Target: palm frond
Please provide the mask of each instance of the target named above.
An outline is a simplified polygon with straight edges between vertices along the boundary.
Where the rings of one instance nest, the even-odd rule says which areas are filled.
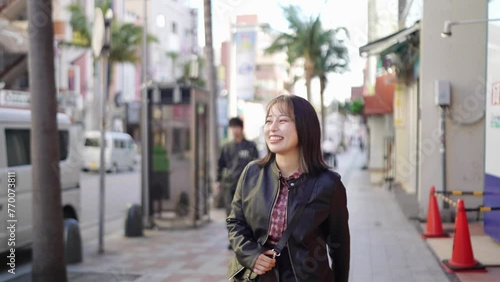
[[[86,45],[86,47],[90,47],[91,37],[91,26],[87,19],[84,11],[82,7],[78,4],[74,4],[67,7],[67,9],[71,14],[70,21],[70,25],[73,30],[74,34],[78,34],[79,37],[78,44],[82,45]]]

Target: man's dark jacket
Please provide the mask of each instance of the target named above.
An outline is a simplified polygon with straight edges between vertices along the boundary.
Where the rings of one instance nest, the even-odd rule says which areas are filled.
[[[346,191],[337,173],[330,171],[326,171],[315,177],[314,181],[304,181],[303,178],[313,176],[303,175],[297,180],[291,180],[288,184],[289,190],[287,206],[287,219],[289,224],[295,212],[303,201],[307,201],[301,220],[289,238],[288,247],[296,281],[319,282],[333,281],[338,282],[348,282],[350,255],[350,237],[348,223],[348,212],[346,204]],[[274,160],[261,169],[255,160],[246,167],[238,183],[232,206],[232,211],[227,220],[230,242],[240,264],[249,269],[253,269],[257,257],[268,249],[264,245],[268,237],[271,214],[279,189],[279,171]],[[309,200],[304,198],[305,189],[314,189],[310,194]],[[328,255],[333,263],[329,264]]]
[[[247,164],[258,157],[258,152],[254,142],[244,139],[239,143],[232,141],[225,144],[222,149],[220,157],[218,161],[217,181],[219,181],[224,188],[236,189],[237,182],[242,172]]]

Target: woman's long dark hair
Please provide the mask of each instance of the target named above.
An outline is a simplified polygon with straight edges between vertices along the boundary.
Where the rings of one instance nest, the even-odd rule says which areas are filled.
[[[268,103],[266,113],[266,119],[272,107],[277,104],[282,112],[287,113],[294,121],[298,137],[299,155],[300,167],[303,173],[307,173],[314,176],[328,169],[328,167],[323,160],[321,148],[321,130],[319,120],[315,111],[311,104],[306,99],[293,95],[282,95],[275,98]],[[267,155],[258,162],[261,167],[265,166],[275,159],[275,154],[270,151],[266,141]]]

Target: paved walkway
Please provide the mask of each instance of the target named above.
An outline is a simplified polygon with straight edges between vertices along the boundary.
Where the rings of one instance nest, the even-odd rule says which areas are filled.
[[[372,281],[389,282],[393,281],[402,282],[443,282],[450,281],[425,243],[419,236],[414,224],[406,219],[395,200],[393,194],[385,189],[373,187],[369,184],[368,173],[360,169],[363,161],[363,154],[355,148],[339,156],[339,169],[348,192],[348,205],[350,213],[350,221],[352,249],[350,282],[368,282]],[[197,229],[166,231],[147,230],[144,238],[124,238],[121,232],[106,237],[105,243],[106,253],[102,255],[96,255],[96,242],[87,243],[84,248],[84,263],[68,266],[68,275],[71,282],[109,281],[160,282],[196,282],[225,281],[226,265],[231,253],[227,248],[227,236],[223,210],[215,210],[211,215],[213,222]]]
[[[347,188],[348,204],[350,215],[351,245],[351,270],[350,281],[357,282],[373,281],[388,282],[392,281],[397,282],[401,281],[408,282],[438,282],[449,281],[436,259],[418,233],[414,223],[407,220],[394,198],[394,194],[383,188],[373,186],[369,184],[368,172],[359,169],[363,155],[354,150],[347,153],[345,162],[350,159],[351,165],[347,168],[341,166],[340,171],[345,177],[343,178]]]

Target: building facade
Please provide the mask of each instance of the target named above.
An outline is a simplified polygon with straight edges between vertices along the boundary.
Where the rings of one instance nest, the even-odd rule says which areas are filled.
[[[381,61],[376,52],[369,52],[368,54],[365,72],[363,91],[365,98],[365,106],[366,124],[368,132],[367,140],[368,152],[368,166],[372,183],[381,184],[387,176],[387,173],[394,168],[387,161],[392,159],[393,149],[392,145],[394,137],[393,114],[394,79],[393,74],[383,68]],[[374,42],[391,34],[398,30],[398,0],[370,0],[368,3],[368,42]]]
[[[485,132],[486,136],[485,153],[485,193],[486,191],[484,205],[491,207],[500,207],[500,166],[497,160],[500,155],[500,149],[498,145],[500,141],[500,69],[500,0],[489,1],[488,12],[488,38],[487,61],[486,102],[486,113]],[[485,232],[500,243],[500,216],[498,212],[489,212],[484,215]]]
[[[361,47],[360,51],[377,56],[384,69],[395,71],[397,79],[394,94],[393,106],[394,146],[393,178],[407,193],[415,195],[419,205],[419,214],[422,218],[426,215],[430,187],[435,186],[437,191],[452,190],[483,191],[484,173],[484,121],[486,62],[486,24],[457,26],[451,38],[442,38],[441,34],[445,21],[458,21],[466,19],[487,19],[487,1],[479,1],[472,9],[465,0],[452,3],[425,1],[401,1],[406,7],[400,8],[399,31],[371,42],[365,46]],[[439,106],[436,102],[436,84],[439,80],[450,85],[451,103]],[[480,206],[484,200],[480,198],[467,198],[466,205],[472,207]],[[441,207],[449,211],[445,204],[440,203]],[[443,213],[447,221],[450,213]]]

